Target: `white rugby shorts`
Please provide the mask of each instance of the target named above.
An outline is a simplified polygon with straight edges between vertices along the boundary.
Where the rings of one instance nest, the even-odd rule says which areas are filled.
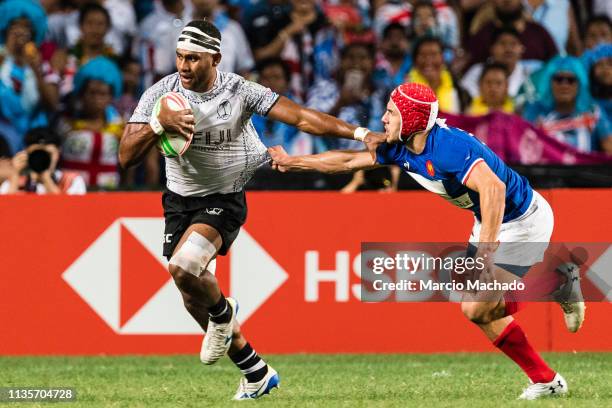
[[[552,209],[549,204],[539,193],[534,190],[532,200],[526,212],[518,218],[508,222],[502,223],[498,237],[500,244],[499,248],[495,251],[495,263],[524,266],[530,266],[542,261],[553,231],[554,223],[554,217]],[[480,234],[481,224],[476,218],[469,241],[469,242],[477,247]]]

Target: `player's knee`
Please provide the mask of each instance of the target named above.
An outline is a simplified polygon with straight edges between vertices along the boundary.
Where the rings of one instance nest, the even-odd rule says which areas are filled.
[[[183,289],[189,287],[194,279],[193,274],[184,270],[184,269],[177,265],[173,264],[169,264],[169,271],[175,282],[178,287]]]
[[[492,319],[490,307],[485,303],[473,302],[463,302],[461,305],[464,316],[472,322],[476,324],[483,324],[490,323]]]
[[[199,233],[192,231],[188,238],[170,260],[170,266],[179,274],[183,271],[189,273],[195,277],[199,277],[202,271],[214,257],[216,253],[216,247],[207,239]]]

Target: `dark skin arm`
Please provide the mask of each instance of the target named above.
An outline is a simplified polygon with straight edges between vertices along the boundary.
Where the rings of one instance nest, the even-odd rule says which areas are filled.
[[[294,126],[304,132],[320,136],[329,136],[338,138],[353,139],[353,135],[357,126],[351,125],[333,116],[310,109],[304,107],[296,103],[285,97],[281,97],[268,114],[269,118]],[[386,140],[386,135],[381,133],[369,132],[364,141],[365,144],[374,161],[376,157],[376,148]]]
[[[137,123],[130,123],[125,127],[123,135],[120,142],[119,151],[119,160],[121,167],[126,168],[138,164],[158,141],[158,137],[149,124]],[[158,118],[159,122],[166,131],[180,134],[187,139],[193,133],[195,121],[191,110],[172,111],[167,105],[165,100],[162,100],[160,111]]]

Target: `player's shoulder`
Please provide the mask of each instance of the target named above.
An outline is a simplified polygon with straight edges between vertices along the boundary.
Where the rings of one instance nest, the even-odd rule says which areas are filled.
[[[155,94],[176,91],[179,89],[180,78],[178,72],[175,72],[164,77],[159,80],[147,89],[145,93]]]
[[[436,150],[443,153],[452,150],[461,150],[469,148],[473,145],[479,145],[481,142],[473,135],[465,130],[447,125],[444,121],[438,120],[435,130],[434,141]]]
[[[230,92],[231,93],[240,94],[244,86],[248,85],[249,81],[240,75],[232,72],[217,70],[217,75],[219,75],[219,79],[218,83],[219,85],[220,91]]]
[[[474,153],[474,147],[480,143],[474,136],[459,128],[449,126],[444,123],[438,123],[433,134],[433,144],[432,155],[434,163],[442,168],[449,167],[454,168],[457,160],[462,160]]]

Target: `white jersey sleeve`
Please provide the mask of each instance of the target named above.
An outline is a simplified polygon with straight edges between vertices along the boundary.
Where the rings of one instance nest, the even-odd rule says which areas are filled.
[[[178,75],[170,75],[163,78],[145,91],[141,97],[137,106],[129,120],[128,123],[149,123],[150,121],[153,108],[157,100],[164,94],[173,90],[177,85],[178,79]]]
[[[242,79],[242,83],[239,89],[239,93],[244,98],[245,108],[248,112],[254,113],[262,116],[266,116],[278,100],[279,99],[279,95],[272,91],[272,90],[254,82]]]

